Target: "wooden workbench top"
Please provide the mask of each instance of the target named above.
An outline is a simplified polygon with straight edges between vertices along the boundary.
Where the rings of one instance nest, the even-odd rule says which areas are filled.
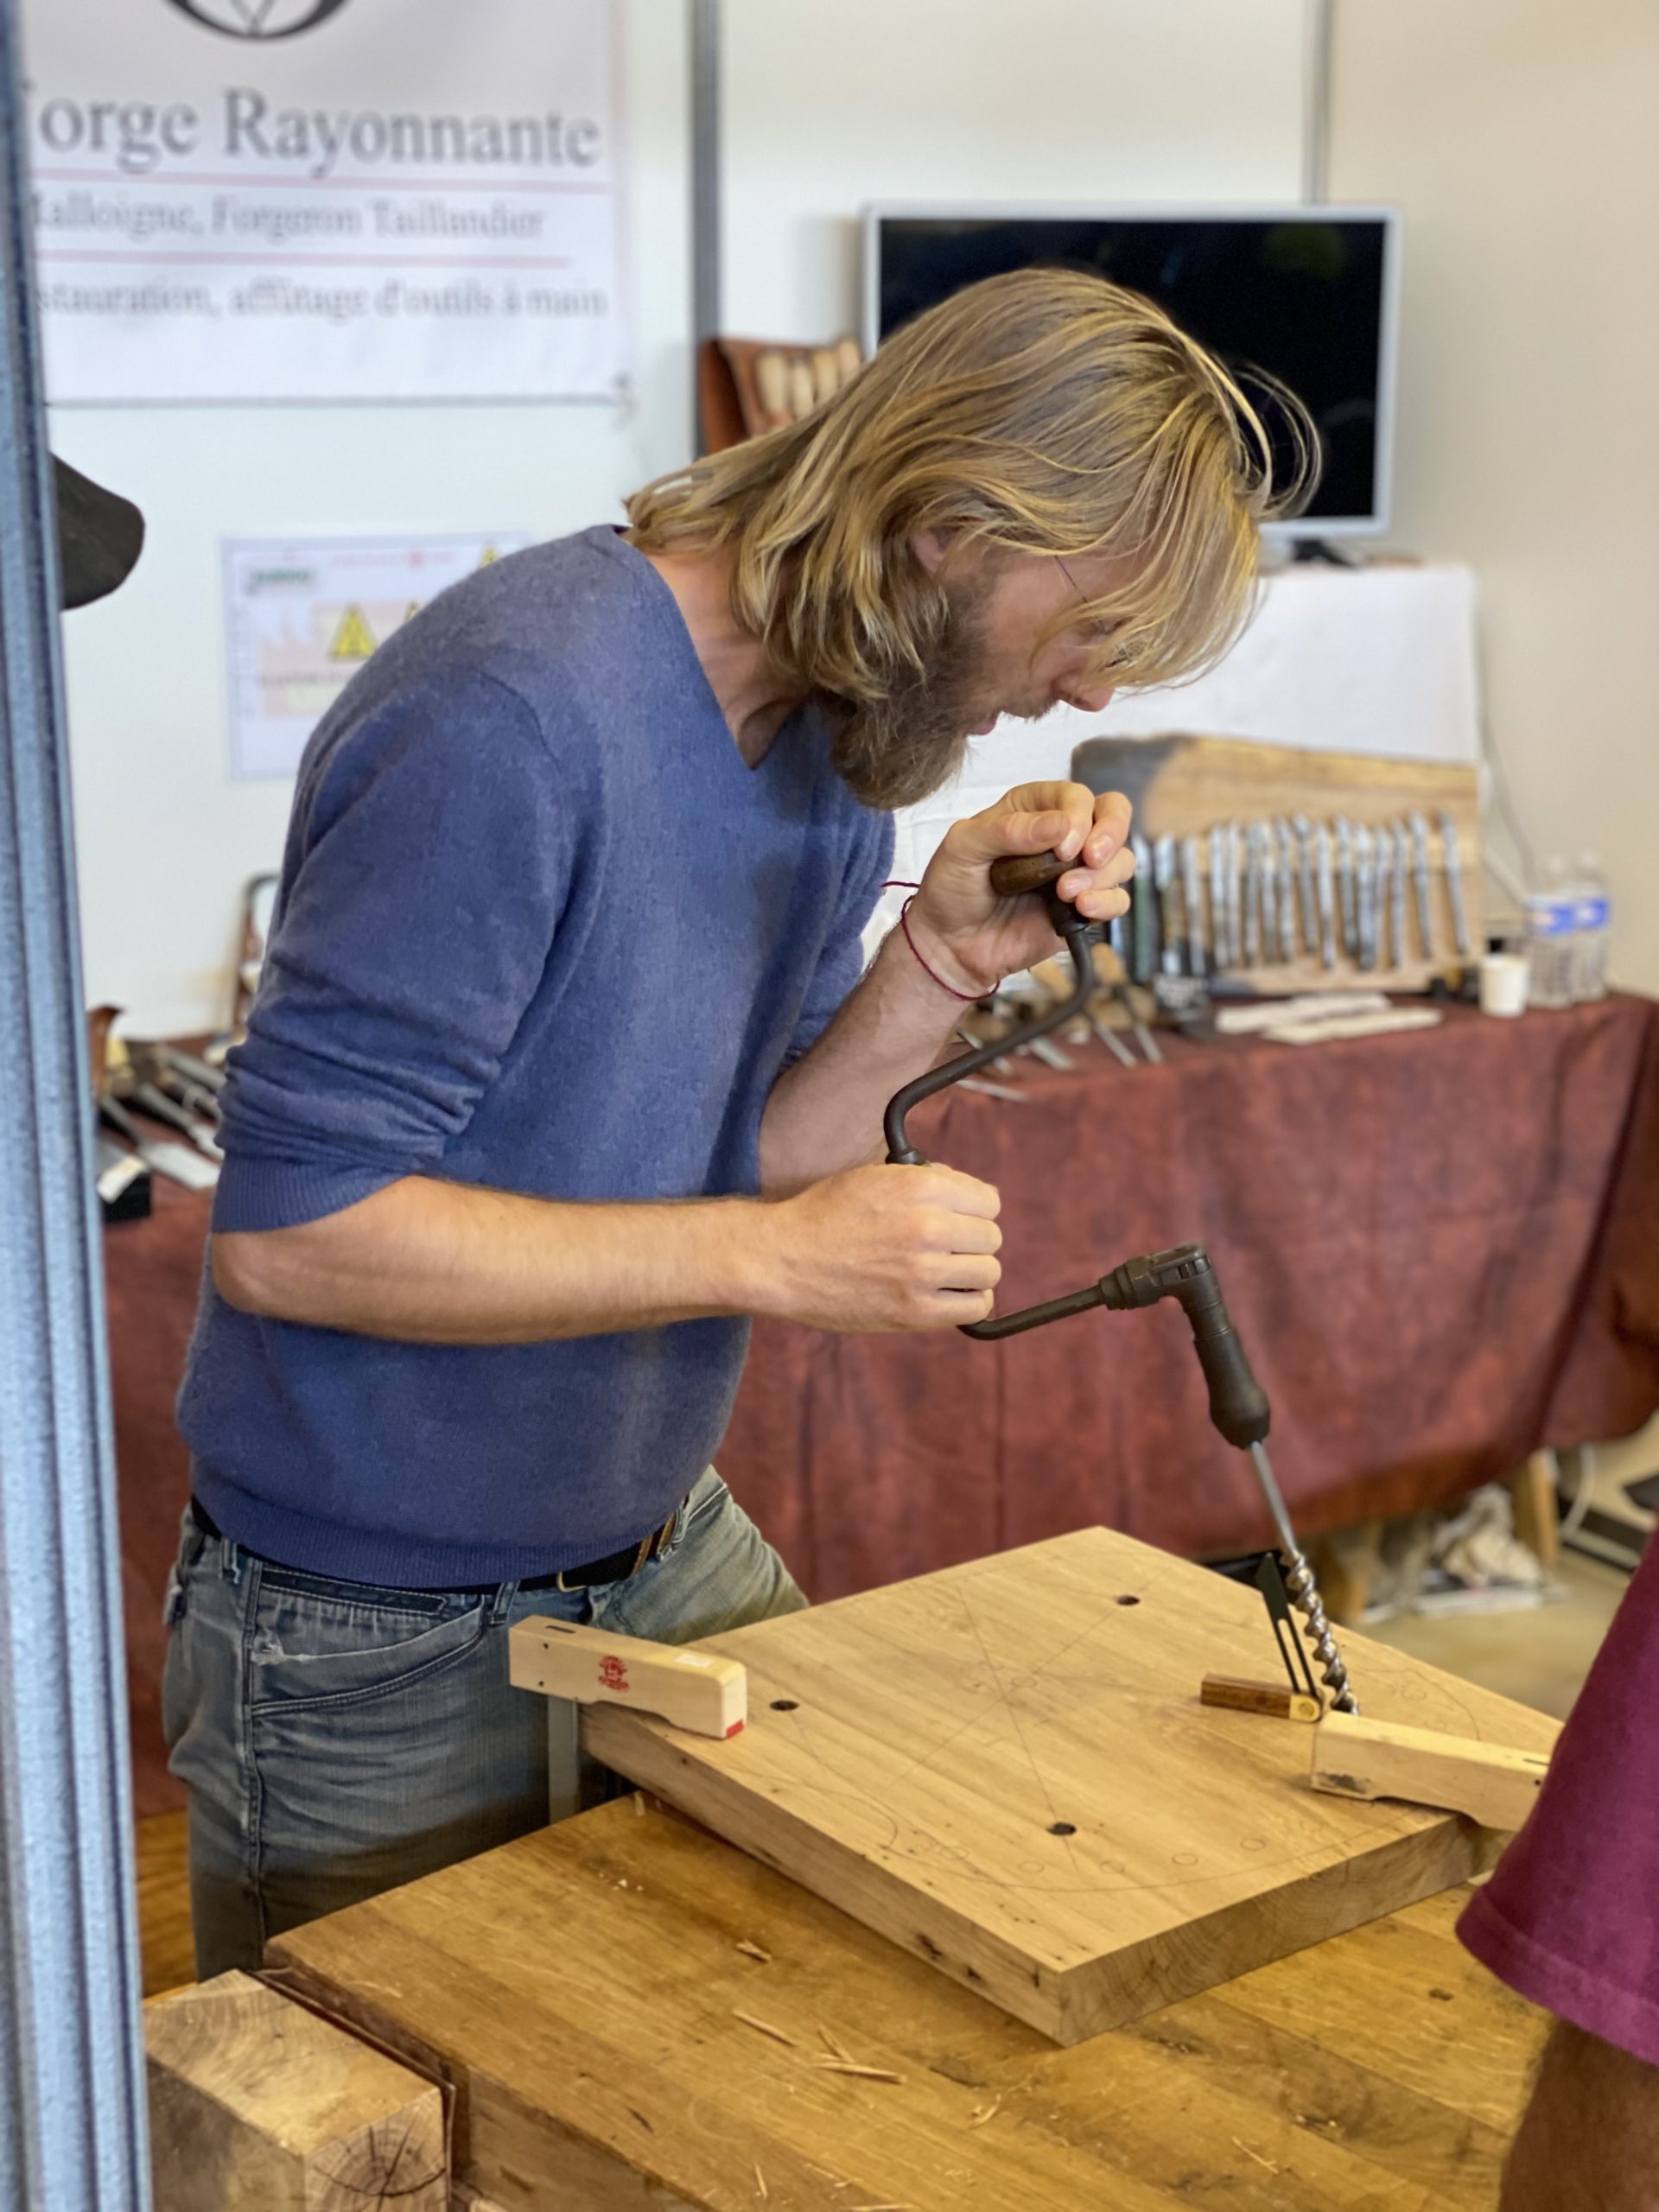
[[[454,2172],[510,2212],[1162,2212],[1210,2202],[1235,2212],[1488,2211],[1544,2020],[1475,1966],[1452,1934],[1462,1890],[1418,1904],[1065,2050],[740,1852],[640,1798],[607,1806],[276,1940],[267,1957],[300,1990],[454,2085]]]

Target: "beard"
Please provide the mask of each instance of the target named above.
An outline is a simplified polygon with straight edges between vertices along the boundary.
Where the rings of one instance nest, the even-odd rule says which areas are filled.
[[[907,667],[880,699],[864,702],[822,693],[816,701],[830,728],[832,762],[846,785],[864,805],[885,811],[916,803],[947,783],[961,768],[972,731],[996,710],[988,697],[987,653],[982,614],[994,587],[989,576],[946,590],[947,613],[944,632],[933,653],[919,670]]]

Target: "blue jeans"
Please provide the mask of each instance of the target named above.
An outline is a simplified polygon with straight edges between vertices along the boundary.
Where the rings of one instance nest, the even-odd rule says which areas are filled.
[[[483,1595],[368,1587],[278,1567],[207,1533],[188,1510],[166,1610],[173,1630],[163,1681],[163,1717],[172,1771],[188,1787],[191,1902],[199,1975],[257,1967],[268,1938],[546,1824],[548,1821],[547,1703],[509,1684],[507,1629],[536,1613],[665,1642],[683,1642],[798,1609],[806,1602],[780,1561],[709,1468],[690,1493],[664,1554],[630,1580],[567,1593],[506,1583]]]

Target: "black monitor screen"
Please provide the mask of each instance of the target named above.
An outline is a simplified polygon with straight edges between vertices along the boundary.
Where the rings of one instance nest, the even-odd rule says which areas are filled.
[[[1324,470],[1301,527],[1376,523],[1387,513],[1381,432],[1389,395],[1384,290],[1389,222],[1382,214],[1332,212],[1309,217],[1053,216],[1007,217],[879,216],[875,302],[878,338],[945,296],[982,278],[1036,264],[1092,270],[1154,300],[1183,328],[1236,371],[1254,366],[1270,372],[1300,397],[1318,423]]]

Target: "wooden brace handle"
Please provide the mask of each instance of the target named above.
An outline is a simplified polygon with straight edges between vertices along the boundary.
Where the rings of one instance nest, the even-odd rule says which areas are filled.
[[[992,887],[999,895],[1010,897],[1043,889],[1078,863],[1075,861],[1063,861],[1052,851],[1031,855],[1003,855],[992,862],[989,872]]]

